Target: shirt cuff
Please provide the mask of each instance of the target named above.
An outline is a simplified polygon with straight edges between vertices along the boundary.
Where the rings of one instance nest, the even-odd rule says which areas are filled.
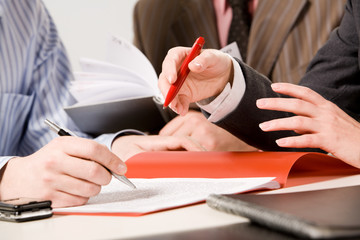
[[[212,122],[217,122],[225,117],[235,109],[240,102],[244,94],[246,86],[244,76],[242,72],[241,68],[239,64],[235,59],[231,58],[233,62],[234,73],[234,77],[232,87],[229,82],[223,90],[214,100],[210,99],[211,103],[207,103],[209,99],[202,100],[201,102],[197,102],[197,105],[202,109],[210,114],[208,120]]]
[[[103,134],[95,139],[95,141],[105,145],[111,150],[112,143],[119,137],[127,135],[146,135],[146,134],[138,130],[132,129],[125,129],[113,134]]]
[[[16,156],[4,156],[0,157],[0,169],[1,169],[6,165],[9,160],[15,157]]]

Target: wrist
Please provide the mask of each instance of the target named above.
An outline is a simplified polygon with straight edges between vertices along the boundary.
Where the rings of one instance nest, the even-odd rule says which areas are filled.
[[[230,57],[226,60],[228,61],[228,66],[227,70],[224,74],[223,78],[218,82],[221,82],[221,86],[219,86],[219,87],[215,94],[212,98],[215,98],[221,94],[224,90],[228,83],[229,83],[231,87],[233,85],[234,77],[234,68],[233,61]]]

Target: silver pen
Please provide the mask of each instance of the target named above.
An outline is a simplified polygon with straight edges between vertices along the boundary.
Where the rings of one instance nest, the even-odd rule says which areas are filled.
[[[71,134],[67,131],[60,127],[54,123],[47,119],[46,118],[45,122],[50,128],[60,136],[74,136],[74,134]],[[123,175],[119,175],[113,172],[104,166],[115,178],[122,182],[126,184],[130,187],[134,189],[137,187],[128,179],[128,178]]]

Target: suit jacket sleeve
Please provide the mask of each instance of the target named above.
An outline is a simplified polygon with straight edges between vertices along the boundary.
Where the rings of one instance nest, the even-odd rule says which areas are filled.
[[[300,84],[308,87],[320,93],[322,96],[336,104],[354,118],[360,120],[360,92],[359,49],[360,1],[348,1],[345,9],[345,13],[339,28],[335,29],[331,35],[327,43],[320,49],[315,57],[310,64],[307,72]]]
[[[360,15],[360,2],[356,1],[349,1],[346,6],[344,17],[338,29],[333,32],[328,42],[319,51],[309,66],[308,71],[302,80],[300,84],[311,88],[318,92],[326,98],[334,102],[354,117],[359,120],[360,106],[360,86],[359,81],[360,77],[358,56]],[[270,86],[271,81],[243,63],[239,62],[246,81],[246,90],[242,100],[234,111],[230,113],[223,119],[216,124],[232,133],[249,144],[264,150],[276,150],[285,151],[292,150],[296,151],[301,150],[309,150],[313,151],[313,149],[293,149],[279,148],[274,141],[282,137],[297,135],[291,131],[264,132],[258,127],[259,123],[273,119],[288,117],[293,114],[275,111],[261,110],[256,107],[256,100],[265,97],[283,97],[272,91]]]
[[[272,119],[291,116],[291,114],[282,112],[275,111],[261,110],[256,107],[256,100],[265,97],[279,97],[279,94],[273,92],[270,86],[272,82],[267,78],[242,62],[238,61],[244,75],[246,83],[246,90],[242,99],[236,109],[230,113],[223,119],[215,123],[217,125],[225,129],[244,141],[249,144],[264,150],[281,151],[288,151],[293,149],[279,148],[274,141],[279,138],[296,134],[291,131],[264,132],[259,128],[259,124]]]

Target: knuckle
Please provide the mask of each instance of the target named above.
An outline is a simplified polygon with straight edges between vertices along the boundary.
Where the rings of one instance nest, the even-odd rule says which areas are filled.
[[[40,198],[44,199],[48,199],[54,201],[55,199],[55,192],[50,190],[51,189],[47,189],[45,190],[44,190],[40,196]]]
[[[89,156],[99,156],[100,154],[105,152],[108,151],[108,148],[104,145],[98,143],[94,141],[89,141],[88,150],[87,148]]]
[[[94,184],[88,184],[86,188],[86,196],[89,197],[95,196],[100,193],[101,189],[102,188],[98,185]]]
[[[42,181],[45,185],[46,186],[51,186],[55,181],[54,177],[50,174],[44,174],[42,177]]]
[[[73,199],[70,204],[72,206],[80,206],[86,204],[89,199],[89,197],[77,197]]]
[[[214,138],[213,137],[210,133],[211,133],[210,128],[208,125],[199,125],[201,126],[197,127],[196,132],[197,134],[195,135],[201,136],[205,136],[207,140],[208,139],[210,140]]]
[[[205,145],[207,150],[215,150],[217,146],[217,141],[215,139],[211,138],[207,140]]]
[[[293,124],[298,127],[300,127],[304,125],[304,119],[300,117],[295,117],[293,120]]]
[[[199,122],[200,122],[198,118],[196,116],[192,115],[191,116],[190,115],[185,123],[187,122],[188,123],[194,126],[195,128],[196,126]]]
[[[43,165],[44,169],[49,170],[53,168],[56,164],[57,161],[55,157],[49,156],[51,157],[49,157],[45,159],[44,160]]]
[[[317,136],[313,134],[305,134],[307,135],[303,135],[304,142],[306,146],[315,146],[313,145],[317,142],[316,140]]]
[[[93,161],[91,161],[90,167],[88,169],[87,174],[89,179],[93,179],[95,178],[100,174],[101,170],[102,167],[97,163]]]
[[[306,87],[303,87],[302,90],[303,95],[307,96],[311,94],[313,94],[313,92],[310,88]]]

